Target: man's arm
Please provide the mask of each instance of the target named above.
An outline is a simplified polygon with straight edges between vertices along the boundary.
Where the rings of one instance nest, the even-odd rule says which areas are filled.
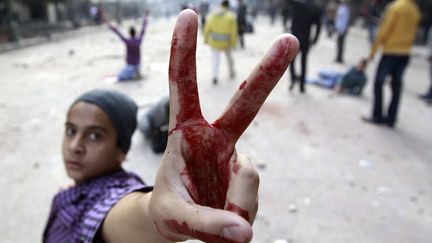
[[[153,207],[161,207],[161,205],[169,205],[169,207],[162,209],[164,214],[157,217],[166,216],[172,220],[164,220],[157,218],[158,221],[167,222],[180,222],[180,225],[172,223],[170,232],[163,226],[157,226],[155,219],[150,213],[150,201],[154,192],[143,193],[141,192],[134,192],[127,195],[117,202],[109,212],[103,223],[101,233],[104,240],[110,243],[165,243],[190,239],[195,238],[203,240],[210,239],[210,233],[217,234],[213,237],[242,238],[246,232],[244,228],[234,235],[222,235],[228,233],[221,228],[230,225],[246,224],[241,226],[244,227],[249,223],[238,216],[243,214],[239,208],[230,208],[227,210],[215,209],[197,205],[180,197],[171,197],[165,187],[167,186],[181,194],[187,193],[183,185],[169,185],[173,182],[171,177],[159,176],[156,186],[160,185],[158,199],[153,199]],[[257,208],[257,195],[259,179],[255,169],[250,161],[243,155],[237,153],[236,158],[240,169],[237,173],[232,175],[232,188],[229,192],[231,199],[240,205],[253,205],[252,212],[249,216],[250,225],[254,221]],[[171,175],[176,172],[169,168],[163,166],[159,169],[165,172],[161,174]],[[186,221],[191,226],[201,228],[188,228]],[[158,227],[164,227],[163,233]]]
[[[124,42],[128,41],[127,40],[121,33],[118,29],[109,22],[107,22],[107,24],[110,30],[111,30]]]
[[[385,42],[386,38],[390,35],[393,28],[396,17],[396,14],[392,7],[393,6],[389,6],[386,11],[382,22],[380,26],[374,42],[371,48],[370,55],[370,59],[372,59],[376,53],[379,47]]]
[[[148,13],[147,10],[144,14],[143,19],[141,30],[138,37],[139,37],[140,42],[141,41],[146,31],[147,25]]]
[[[115,243],[127,242],[130,243],[161,243],[170,242],[160,235],[154,225],[150,216],[148,207],[152,192],[147,193],[135,192],[127,195],[120,200],[109,212],[102,226],[102,237],[106,242]]]
[[[317,9],[316,17],[315,18],[314,23],[316,27],[314,39],[313,38],[312,43],[313,45],[317,43],[321,31],[321,27],[322,11],[319,9]]]

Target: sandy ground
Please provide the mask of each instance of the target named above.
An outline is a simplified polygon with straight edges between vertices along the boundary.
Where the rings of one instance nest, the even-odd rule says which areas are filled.
[[[428,88],[428,65],[425,59],[426,49],[418,46],[405,76],[402,102],[396,130],[361,123],[360,116],[369,114],[371,106],[371,81],[362,97],[332,96],[329,90],[309,85],[306,95],[287,91],[288,75],[282,78],[256,118],[237,144],[238,150],[248,155],[260,172],[260,206],[254,226],[254,243],[276,242],[305,243],[362,243],[403,242],[430,243],[432,239],[432,137],[432,109],[416,97]],[[170,40],[175,20],[151,20],[143,46],[143,72],[147,78],[139,82],[112,83],[112,77],[122,67],[124,50],[120,41],[104,27],[94,27],[78,32],[75,37],[1,54],[0,61],[0,180],[2,195],[0,202],[0,242],[26,243],[40,241],[52,197],[62,186],[70,183],[64,172],[60,149],[66,109],[76,96],[91,88],[107,88],[126,92],[142,106],[141,112],[168,92],[167,76]],[[256,34],[246,36],[247,49],[234,52],[238,79],[229,81],[224,58],[220,72],[220,84],[216,87],[211,84],[209,48],[203,44],[200,32],[197,58],[199,89],[203,112],[208,120],[214,120],[224,108],[231,96],[281,31],[281,25],[269,26],[267,20],[260,20],[256,26]],[[343,71],[369,53],[365,30],[353,27],[347,38],[346,65],[334,64],[335,40],[323,36],[310,53],[309,76],[315,76],[319,68],[331,68]],[[135,133],[133,145],[125,166],[141,175],[149,184],[153,183],[161,156],[153,154],[140,134]],[[367,68],[370,80],[375,73],[378,58]]]

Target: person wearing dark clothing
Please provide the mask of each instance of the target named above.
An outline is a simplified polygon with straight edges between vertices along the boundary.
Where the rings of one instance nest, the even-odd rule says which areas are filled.
[[[366,18],[366,22],[369,34],[369,42],[372,44],[375,38],[378,27],[379,24],[381,20],[381,16],[384,9],[384,7],[380,0],[372,0],[370,4],[368,6],[368,13]]]
[[[282,19],[283,31],[286,32],[287,32],[289,28],[288,27],[288,21],[291,15],[291,7],[289,1],[282,1],[281,3],[282,15]]]
[[[428,41],[429,33],[432,26],[432,1],[428,1],[428,2],[422,11],[424,16],[423,17],[423,40],[427,45]]]
[[[429,54],[428,58],[429,64],[429,73],[430,85],[428,91],[428,92],[423,95],[420,95],[420,98],[424,100],[427,103],[432,104],[432,32],[429,32],[428,41]]]
[[[130,27],[129,30],[130,37],[128,38],[123,35],[119,30],[108,22],[107,22],[109,27],[124,43],[126,47],[126,66],[122,69],[118,75],[118,80],[122,81],[126,80],[139,79],[140,77],[141,51],[140,50],[141,45],[146,28],[147,24],[147,12],[143,19],[141,32],[140,32],[137,37],[135,27]]]
[[[149,140],[152,150],[156,153],[160,153],[164,152],[167,144],[168,134],[169,112],[169,97],[167,96],[158,101],[155,105],[151,107],[149,111],[142,117],[138,123],[138,128],[143,134],[145,138]]]
[[[268,3],[268,12],[270,19],[270,24],[273,25],[274,25],[274,23],[276,19],[277,7],[273,0],[269,0]]]
[[[241,48],[244,49],[245,45],[244,40],[244,35],[246,27],[246,23],[247,7],[243,2],[243,0],[238,0],[237,11],[237,19],[238,31],[238,35],[240,43]]]
[[[408,64],[411,50],[414,43],[418,26],[420,22],[421,14],[415,0],[395,0],[387,7],[378,31],[370,52],[370,59],[373,58],[378,49],[382,49],[382,56],[376,74],[374,85],[373,111],[371,117],[362,117],[363,121],[374,124],[383,124],[389,127],[394,127],[396,122],[402,88],[403,75]],[[383,88],[387,76],[391,76],[391,87],[392,95],[390,103],[388,107],[387,113],[383,112]]]
[[[204,28],[206,20],[206,17],[209,12],[209,4],[208,0],[204,0],[200,3],[199,12],[201,19],[201,25],[202,29]]]
[[[364,87],[366,85],[367,81],[367,77],[365,73],[365,71],[367,64],[367,60],[363,59],[357,64],[357,65],[350,68],[349,71],[344,74],[339,81],[335,89],[336,93],[346,93],[354,95],[361,95]]]
[[[323,69],[318,72],[318,78],[314,79],[308,79],[307,82],[326,88],[334,89],[335,92],[340,94],[344,93],[345,94],[356,95],[360,96],[367,82],[367,77],[365,71],[367,64],[367,59],[361,59],[358,64],[349,68],[345,73],[341,73],[337,71],[329,69]]]
[[[290,66],[291,80],[291,84],[289,88],[291,90],[293,89],[296,82],[300,80],[300,92],[303,93],[305,92],[305,83],[307,68],[307,57],[309,50],[310,46],[316,43],[319,37],[321,26],[321,20],[322,10],[310,0],[294,0],[291,2],[293,11],[292,20],[291,30],[292,34],[296,36],[300,42],[301,62],[301,73],[299,78],[296,74],[295,67],[295,58]],[[313,25],[315,26],[315,34],[312,40],[311,38],[310,33]]]
[[[327,36],[330,38],[333,34],[335,30],[335,20],[337,8],[338,6],[336,2],[332,0],[327,3],[325,11],[325,24],[327,32]]]

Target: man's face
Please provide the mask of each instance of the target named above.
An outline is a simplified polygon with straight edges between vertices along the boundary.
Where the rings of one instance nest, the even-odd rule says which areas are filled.
[[[70,109],[67,115],[67,120],[65,126],[65,132],[63,142],[63,154],[66,170],[69,177],[79,183],[119,170],[122,162],[124,158],[124,154],[119,147],[117,143],[117,134],[111,122],[108,117],[98,106],[83,102],[78,102]]]
[[[366,67],[366,63],[364,62],[359,62],[357,65],[357,70],[362,71],[364,71]]]

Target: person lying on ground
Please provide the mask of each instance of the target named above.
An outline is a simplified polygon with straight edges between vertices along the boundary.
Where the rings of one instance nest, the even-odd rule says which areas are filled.
[[[365,70],[367,66],[367,61],[366,59],[362,59],[357,65],[350,68],[349,71],[344,74],[340,79],[336,85],[335,90],[335,92],[340,93],[346,93],[356,95],[361,95],[364,87],[366,85],[367,81],[367,77],[365,73]]]
[[[170,97],[166,96],[162,98],[155,104],[139,119],[138,123],[138,127],[148,142],[149,142],[153,152],[156,153],[164,153],[167,143],[168,134],[169,112],[169,98]]]

